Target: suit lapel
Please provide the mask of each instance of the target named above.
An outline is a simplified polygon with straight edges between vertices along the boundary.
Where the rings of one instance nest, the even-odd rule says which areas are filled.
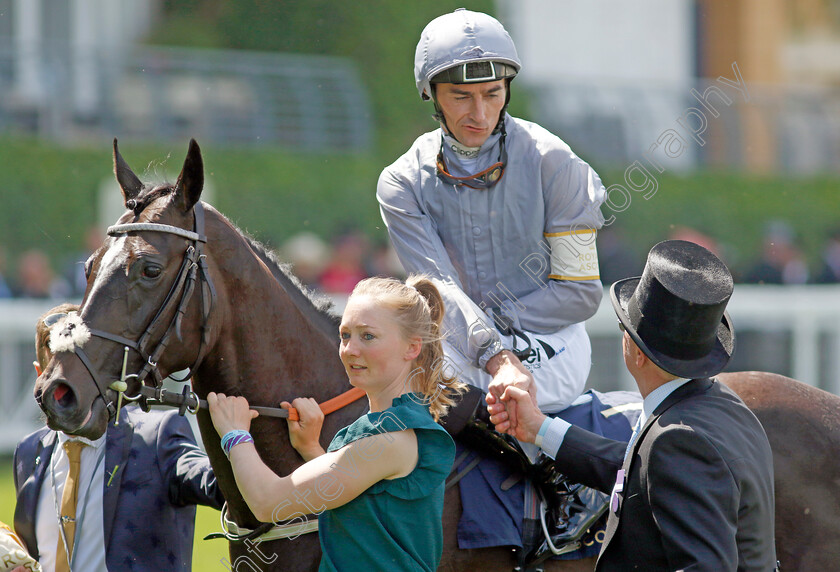
[[[57,433],[51,430],[40,440],[39,447],[34,460],[34,465],[33,479],[36,485],[30,492],[32,493],[31,503],[26,506],[32,511],[29,515],[34,524],[41,489],[48,477],[48,469],[51,464],[51,459],[57,439]]]
[[[39,554],[35,529],[38,506],[41,490],[48,478],[48,471],[57,438],[57,433],[49,429],[39,441],[33,459],[32,474],[26,481],[31,481],[31,485],[23,487],[23,492],[16,505],[15,523],[24,523],[31,524],[31,530],[21,530],[21,536],[36,558]]]
[[[109,423],[106,434],[105,474],[103,481],[104,490],[103,495],[103,525],[105,544],[107,553],[113,529],[113,524],[120,493],[122,480],[129,460],[132,440],[134,429],[127,413],[124,409],[122,413],[123,419],[117,427]]]

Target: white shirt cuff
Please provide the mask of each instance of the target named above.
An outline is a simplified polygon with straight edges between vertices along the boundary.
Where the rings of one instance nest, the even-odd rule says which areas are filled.
[[[540,447],[550,458],[555,459],[558,451],[563,442],[566,433],[572,425],[560,418],[554,418],[549,425],[542,439]]]

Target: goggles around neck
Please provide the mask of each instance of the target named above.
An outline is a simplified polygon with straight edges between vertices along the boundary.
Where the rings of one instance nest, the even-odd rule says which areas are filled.
[[[498,162],[485,169],[478,173],[469,176],[461,177],[457,177],[450,174],[447,170],[444,158],[444,140],[442,136],[441,140],[441,146],[436,161],[436,174],[444,183],[455,185],[463,185],[475,189],[488,189],[494,186],[503,176],[507,161],[507,156],[505,144],[506,132],[502,129],[500,141],[500,153]]]

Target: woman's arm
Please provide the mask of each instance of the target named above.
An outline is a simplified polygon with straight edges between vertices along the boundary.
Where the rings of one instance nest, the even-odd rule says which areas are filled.
[[[417,440],[413,430],[375,434],[358,440],[337,451],[322,454],[297,469],[289,476],[279,477],[261,460],[253,443],[244,443],[233,447],[230,452],[230,461],[238,487],[250,509],[258,519],[265,522],[284,520],[309,514],[315,514],[344,505],[381,480],[401,477],[410,473],[416,465],[418,458]],[[227,397],[210,393],[208,399],[212,419],[220,435],[234,429],[247,429],[256,413],[248,409],[247,401],[241,397]]]
[[[315,514],[344,505],[381,480],[407,475],[417,463],[417,444],[413,429],[394,433],[383,433],[360,439],[337,451],[326,453],[304,464],[287,477],[279,477],[263,463],[251,443],[236,446],[231,452],[230,458],[237,484],[252,512],[261,521],[278,521],[308,514]]]

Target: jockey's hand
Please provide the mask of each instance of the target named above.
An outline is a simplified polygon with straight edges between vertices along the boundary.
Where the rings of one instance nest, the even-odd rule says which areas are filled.
[[[250,409],[247,401],[244,397],[230,396],[226,396],[221,393],[217,394],[212,392],[207,395],[207,400],[212,421],[220,437],[232,430],[249,430],[251,421],[259,415],[256,411]]]
[[[500,406],[506,406],[507,409],[495,414],[491,414],[491,422],[495,423],[497,431],[504,431],[524,442],[534,443],[538,432],[546,417],[538,408],[536,402],[529,393],[515,387],[507,387],[501,398],[501,402],[495,405]],[[517,421],[515,428],[504,420],[508,415],[508,411],[514,411]]]
[[[536,385],[532,375],[515,355],[508,350],[504,350],[490,359],[487,364],[487,371],[494,377],[489,385],[486,400],[488,404],[488,410],[491,415],[500,411],[497,407],[490,408],[495,405],[508,405],[500,399],[508,387],[515,387],[524,391],[531,395],[536,403]],[[509,423],[509,428],[515,429],[517,424],[516,408],[510,407],[504,407],[507,413],[507,419],[502,420]]]
[[[282,402],[281,407],[287,410],[293,407],[298,411],[299,421],[287,419],[291,444],[307,462],[308,461],[325,453],[319,442],[320,433],[324,419],[324,414],[315,399],[309,398],[296,398],[292,403]]]

